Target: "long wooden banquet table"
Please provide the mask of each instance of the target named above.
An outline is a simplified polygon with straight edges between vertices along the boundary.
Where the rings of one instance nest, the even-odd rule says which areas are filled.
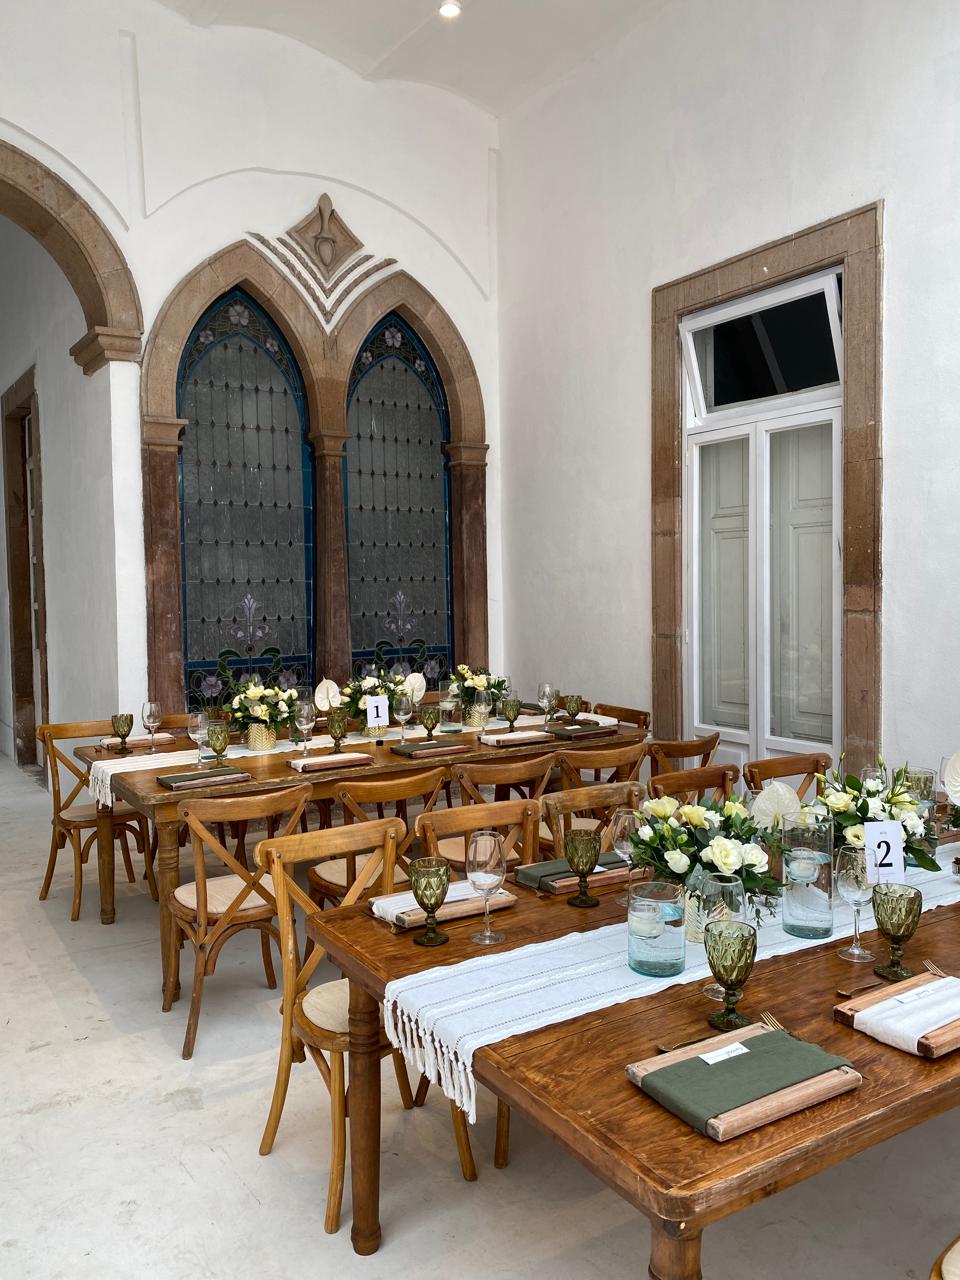
[[[344,742],[344,752],[365,752],[375,757],[376,765],[300,773],[290,767],[291,753],[277,753],[229,756],[228,763],[252,775],[249,782],[174,792],[159,785],[158,774],[189,772],[189,765],[163,766],[163,755],[193,747],[190,740],[182,737],[151,754],[147,748],[137,750],[144,760],[144,769],[115,773],[110,781],[114,799],[125,801],[155,824],[157,833],[157,877],[160,902],[160,940],[162,976],[165,980],[168,957],[167,939],[173,923],[166,903],[179,883],[180,859],[178,805],[187,798],[224,798],[264,792],[310,783],[313,800],[333,799],[337,786],[347,779],[379,780],[432,768],[479,761],[525,758],[576,745],[557,740],[555,745],[519,741],[518,746],[492,747],[480,742],[478,733],[444,734],[437,747],[468,743],[470,750],[451,755],[423,753],[415,760],[395,753],[388,741],[379,746],[372,741]],[[98,805],[97,846],[101,923],[110,925],[115,919],[115,855],[110,806]],[[634,727],[620,724],[615,735],[583,740],[584,747],[612,747],[637,742],[643,737]],[[122,758],[114,751],[90,744],[77,747],[74,756],[89,768],[100,761]],[[330,754],[325,751],[310,751],[311,755]]]
[[[832,1020],[838,987],[861,974],[836,956],[837,939],[817,947],[761,960],[748,982],[741,1007],[749,1017],[768,1010],[795,1035],[851,1060],[864,1079],[860,1088],[721,1144],[701,1135],[627,1081],[625,1065],[656,1053],[656,1044],[712,1034],[705,1018],[714,1006],[700,993],[700,982],[672,986],[654,994],[507,1039],[479,1050],[472,1059],[475,1079],[545,1132],[650,1220],[652,1233],[649,1273],[652,1280],[701,1280],[701,1233],[709,1225],[960,1103],[960,1051],[933,1061],[906,1054]],[[449,965],[476,956],[471,920],[444,923],[450,944],[428,952],[413,944],[410,933],[394,933],[363,904],[323,913],[309,921],[308,932],[350,980],[350,1136],[354,1250],[370,1255],[380,1247],[380,1005],[388,982],[439,965]],[[572,908],[562,899],[511,885],[520,902],[498,915],[497,928],[508,935],[493,953],[624,920],[613,888],[596,890],[602,905],[590,912]],[[926,911],[905,958],[916,967],[926,957],[950,973],[960,972],[960,907],[959,903]],[[877,955],[885,954],[883,940],[873,931],[864,938]]]

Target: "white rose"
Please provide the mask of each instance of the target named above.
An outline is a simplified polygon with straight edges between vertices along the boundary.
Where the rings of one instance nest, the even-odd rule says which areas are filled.
[[[834,813],[839,813],[846,812],[854,807],[854,798],[844,791],[831,791],[824,794],[823,799],[828,808]]]
[[[688,855],[682,852],[675,850],[670,850],[665,853],[665,860],[670,868],[675,874],[684,875],[689,870],[690,864],[690,859]]]
[[[863,782],[862,787],[864,792],[873,793],[877,793],[882,789],[883,785],[881,780],[874,778],[869,778]]]
[[[843,834],[845,842],[855,847],[860,848],[864,847],[866,841],[865,830],[863,824],[855,824],[845,828]]]
[[[904,829],[910,836],[921,836],[925,829],[923,820],[915,812],[908,812],[902,817],[901,822]]]
[[[475,688],[479,687],[475,678],[472,677],[465,679],[464,683],[465,687]]]
[[[368,703],[368,699],[366,695],[365,695],[360,698],[359,703],[359,710],[365,710]]]
[[[473,683],[477,689],[486,689],[488,682],[488,677],[485,675],[478,675],[474,678]]]
[[[721,815],[714,810],[707,808],[704,813],[705,825],[715,829],[721,825]]]
[[[361,687],[368,690],[374,688],[377,684],[377,679],[373,676],[367,676],[362,680]]]
[[[743,864],[743,847],[738,841],[722,836],[715,836],[701,855],[704,861],[712,861],[719,871],[725,874],[731,874],[740,869]]]
[[[876,796],[871,796],[867,798],[868,817],[873,820],[883,820],[885,816],[885,808],[881,799]]]
[[[239,695],[238,695],[233,698],[232,705],[233,709],[239,709],[241,703],[241,699]]]
[[[653,839],[654,835],[653,829],[648,824],[641,827],[637,833],[639,839],[643,841],[649,841]]]
[[[743,845],[742,851],[743,865],[754,870],[759,874],[764,874],[768,869],[768,854],[761,846],[751,842]]]

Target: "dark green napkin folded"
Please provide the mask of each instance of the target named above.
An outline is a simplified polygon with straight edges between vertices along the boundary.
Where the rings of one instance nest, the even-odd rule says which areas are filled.
[[[569,877],[574,874],[565,859],[559,858],[530,864],[517,869],[516,882],[528,887],[539,888],[546,883],[557,879]],[[599,861],[600,866],[611,868],[625,866],[623,861],[614,851],[601,854]]]
[[[250,774],[239,768],[228,766],[219,767],[182,773],[159,775],[156,781],[164,788],[174,790],[202,787],[249,780]]]
[[[746,1052],[711,1065],[698,1056],[648,1072],[641,1080],[641,1089],[703,1134],[710,1119],[837,1068],[853,1065],[846,1059],[826,1053],[819,1046],[798,1040],[786,1033],[773,1031],[752,1037],[743,1042]]]

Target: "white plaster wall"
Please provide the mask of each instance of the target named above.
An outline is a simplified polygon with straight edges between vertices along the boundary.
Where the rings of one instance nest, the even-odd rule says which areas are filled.
[[[883,744],[887,758],[937,765],[940,754],[960,748],[960,683],[955,678],[960,596],[953,588],[960,569],[960,451],[954,407],[960,395],[957,269],[960,262],[960,75],[960,9],[954,0],[724,0],[676,0],[611,50],[501,123],[500,226],[500,317],[504,499],[506,661],[528,691],[544,676],[596,696],[648,707],[650,698],[650,294],[654,286],[875,199],[885,199]]]
[[[0,387],[3,392],[34,365],[40,426],[50,718],[56,720],[108,717],[117,707],[117,635],[114,578],[113,496],[111,478],[110,385],[108,376],[86,379],[67,351],[84,324],[81,309],[68,282],[44,249],[6,218],[0,217]],[[0,521],[0,564],[2,568],[0,612],[0,750],[12,753],[12,700],[10,684],[9,596],[6,579],[5,522]]]

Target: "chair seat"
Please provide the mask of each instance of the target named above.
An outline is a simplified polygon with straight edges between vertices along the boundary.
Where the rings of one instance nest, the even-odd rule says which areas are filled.
[[[466,855],[466,845],[462,836],[453,836],[439,839],[437,843],[440,855],[454,868],[461,870],[465,869]],[[511,849],[507,856],[507,864],[510,869],[520,863],[520,855],[515,849]]]
[[[83,804],[73,806],[60,812],[60,820],[65,824],[78,827],[95,826],[97,822],[97,808],[95,804]],[[123,802],[116,802],[113,807],[113,817],[115,821],[125,821],[141,817],[137,810]]]
[[[347,979],[339,979],[317,985],[306,991],[299,1004],[299,1011],[314,1027],[337,1034],[348,1034],[349,990],[350,984]]]
[[[960,1280],[960,1238],[949,1247],[940,1260],[940,1275],[943,1280]]]
[[[345,893],[348,886],[348,860],[344,858],[333,858],[308,869],[308,880],[311,885],[322,889],[328,886]],[[377,855],[369,854],[357,855],[355,862],[357,876],[362,872],[370,858]],[[394,884],[398,885],[408,883],[408,876],[398,865],[394,873]]]
[[[245,882],[241,876],[232,873],[227,875],[207,878],[206,883],[208,916],[216,916],[225,913],[241,891]],[[197,890],[196,881],[180,885],[174,892],[174,898],[179,905],[194,913],[197,911]],[[274,914],[273,909],[253,890],[236,914],[241,917],[249,915],[264,913],[269,916]],[[273,893],[273,884],[270,874],[262,876],[261,882],[266,892]]]

